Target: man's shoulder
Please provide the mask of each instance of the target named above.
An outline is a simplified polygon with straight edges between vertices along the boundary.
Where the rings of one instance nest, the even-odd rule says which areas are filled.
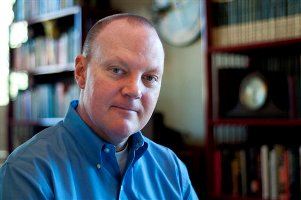
[[[172,150],[165,146],[154,141],[155,140],[150,139],[145,136],[143,136],[145,142],[148,144],[149,148],[154,149],[160,151],[167,152],[172,151]]]
[[[20,160],[28,160],[46,156],[54,151],[61,149],[62,141],[61,141],[66,134],[62,134],[66,131],[65,130],[61,124],[61,122],[56,125],[51,127],[49,127],[36,134],[31,138],[16,148],[9,156],[7,160],[7,162],[16,162]]]
[[[167,174],[172,175],[169,179],[179,179],[178,175],[180,174],[187,179],[188,175],[186,166],[178,156],[170,149],[149,139],[146,138],[145,141],[148,145],[147,151],[144,154],[142,158],[143,160],[146,164],[145,166],[149,167],[153,173],[163,173]]]
[[[145,142],[147,142],[148,146],[148,148],[147,153],[153,155],[151,156],[159,160],[162,160],[162,162],[170,161],[173,162],[179,162],[180,160],[177,156],[171,149],[152,140],[148,138],[144,137]]]

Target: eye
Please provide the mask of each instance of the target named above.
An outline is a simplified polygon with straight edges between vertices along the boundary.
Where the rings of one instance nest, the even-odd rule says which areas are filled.
[[[153,84],[159,81],[157,80],[159,79],[158,76],[154,75],[145,75],[141,77],[143,78],[142,79],[148,83],[149,84]]]
[[[125,72],[123,69],[116,67],[114,67],[110,69],[113,74],[121,75],[126,73]]]

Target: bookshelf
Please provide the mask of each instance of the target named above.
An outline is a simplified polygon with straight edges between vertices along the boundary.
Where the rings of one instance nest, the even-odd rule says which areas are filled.
[[[12,36],[14,25],[22,23],[26,25],[27,39],[20,44],[10,48],[10,74],[21,73],[25,74],[28,78],[28,87],[24,90],[19,90],[17,95],[10,95],[10,99],[8,117],[9,121],[8,126],[8,147],[10,152],[18,146],[27,140],[39,131],[58,122],[63,118],[71,100],[78,98],[79,90],[73,78],[74,66],[74,60],[77,54],[79,54],[87,32],[96,21],[114,12],[110,7],[109,1],[102,1],[95,4],[90,1],[65,0],[59,1],[48,0],[42,1],[31,1],[17,0],[14,5],[15,18],[10,32]],[[11,86],[15,83],[10,81]]]
[[[236,0],[229,1],[205,0],[206,20],[206,77],[207,96],[206,103],[206,145],[207,171],[207,189],[209,199],[300,199],[301,142],[298,138],[301,130],[301,52],[300,48],[301,40],[301,2],[294,0],[248,0],[244,1]]]

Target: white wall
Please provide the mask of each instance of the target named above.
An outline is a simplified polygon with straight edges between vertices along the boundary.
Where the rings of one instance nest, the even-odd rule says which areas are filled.
[[[203,61],[200,48],[201,48],[201,39],[188,47],[182,48],[174,47],[166,45],[165,51],[166,51],[165,73],[160,98],[157,107],[157,109],[165,114],[165,120],[166,124],[180,131],[188,136],[188,140],[199,143],[203,143],[204,131],[204,126],[203,89],[202,76],[203,78],[202,67],[202,61]]]
[[[162,112],[165,116],[165,122],[168,126],[181,132],[185,135],[188,142],[202,144],[204,139],[204,118],[205,114],[203,105],[204,93],[203,89],[204,87],[203,81],[204,74],[202,70],[204,61],[201,49],[201,40],[199,40],[194,43],[186,47],[174,47],[167,44],[164,44],[166,54],[164,78],[162,85],[161,95],[158,102],[157,110]],[[142,15],[151,20],[151,8],[152,0],[111,0],[113,8],[118,9],[124,12],[128,12]]]

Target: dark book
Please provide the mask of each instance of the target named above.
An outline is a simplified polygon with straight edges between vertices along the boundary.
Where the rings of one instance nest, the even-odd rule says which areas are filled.
[[[289,147],[288,150],[288,162],[289,180],[289,199],[292,200],[300,199],[300,168],[299,164],[300,160],[299,155],[298,148],[293,147]]]
[[[256,147],[250,147],[247,152],[247,167],[248,187],[248,196],[253,197],[260,197],[262,196],[261,189],[262,189],[261,182],[261,174],[260,155],[260,150]]]
[[[222,152],[222,189],[222,193],[226,195],[231,195],[232,193],[233,186],[232,177],[232,173],[231,162],[233,159],[233,152],[232,152],[228,149],[223,149]]]

